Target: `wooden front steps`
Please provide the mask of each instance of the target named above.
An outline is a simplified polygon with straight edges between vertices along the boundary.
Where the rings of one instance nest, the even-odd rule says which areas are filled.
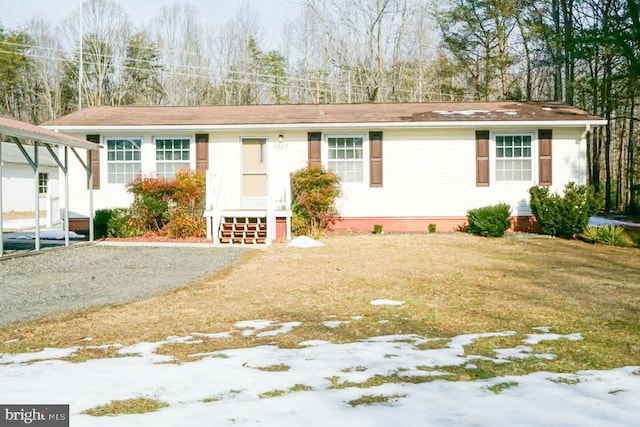
[[[266,217],[232,216],[223,216],[219,231],[219,239],[221,244],[230,244],[251,245],[266,244],[267,232],[267,228]]]

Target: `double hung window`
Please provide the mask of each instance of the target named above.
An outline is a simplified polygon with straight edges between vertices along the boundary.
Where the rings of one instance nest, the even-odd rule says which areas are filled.
[[[364,138],[360,136],[346,136],[344,137],[330,137],[327,139],[328,145],[328,169],[340,177],[341,181],[347,183],[362,183],[364,179],[363,143]]]
[[[497,135],[495,138],[495,171],[496,181],[532,181],[532,137],[529,135]]]
[[[142,142],[141,139],[130,139],[122,138],[118,139],[106,139],[107,154],[108,184],[125,184],[134,180],[137,175],[141,173],[141,146]]]
[[[170,178],[174,178],[177,171],[181,169],[190,169],[190,138],[155,138],[156,158],[156,173],[158,177]]]

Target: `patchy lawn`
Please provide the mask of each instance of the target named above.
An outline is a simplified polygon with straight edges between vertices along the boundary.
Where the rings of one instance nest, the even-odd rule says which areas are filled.
[[[583,341],[561,340],[534,344],[535,351],[555,353],[558,357],[545,363],[544,369],[559,372],[574,372],[581,369],[603,369],[640,364],[640,252],[636,249],[625,249],[550,238],[520,238],[484,239],[461,234],[434,234],[430,235],[337,236],[324,239],[324,248],[292,249],[279,244],[265,251],[250,252],[238,265],[203,282],[144,301],[65,315],[0,330],[0,353],[30,352],[49,347],[93,346],[163,341],[170,336],[186,336],[200,332],[198,343],[167,340],[156,352],[173,356],[182,361],[197,360],[193,354],[276,343],[283,348],[296,348],[302,341],[315,340],[343,343],[389,334],[416,334],[427,337],[449,338],[460,334],[513,330],[516,335],[478,340],[471,345],[470,351],[492,357],[496,348],[513,346],[527,337],[534,327],[547,326],[559,334],[582,333]],[[528,373],[543,369],[535,361],[479,368],[491,370],[487,376]],[[237,322],[263,318],[274,322],[246,328],[235,326]],[[115,357],[111,351],[85,351],[79,361],[95,357]],[[405,301],[399,306],[371,305],[372,300]],[[443,341],[424,342],[425,348],[437,348]],[[277,334],[282,325],[290,325],[287,333]],[[223,338],[206,335],[226,332]]]
[[[0,402],[70,403],[73,421],[87,426],[104,425],[102,414],[117,417],[118,426],[211,425],[289,425],[324,426],[329,418],[337,425],[440,425],[444,426],[499,425],[633,425],[640,415],[640,251],[556,239],[513,237],[489,240],[461,234],[434,234],[430,235],[337,236],[324,239],[325,248],[293,249],[280,244],[264,251],[248,251],[240,263],[204,281],[152,299],[61,316],[0,330],[0,377],[4,379]]]

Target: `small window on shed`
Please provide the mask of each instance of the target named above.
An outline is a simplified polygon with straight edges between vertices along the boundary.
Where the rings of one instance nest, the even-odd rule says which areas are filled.
[[[39,173],[39,194],[42,195],[46,195],[48,192],[48,179],[49,181],[48,173]]]

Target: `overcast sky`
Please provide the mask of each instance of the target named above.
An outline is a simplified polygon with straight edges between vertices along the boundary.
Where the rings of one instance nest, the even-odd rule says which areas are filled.
[[[244,1],[250,3],[257,12],[264,29],[264,47],[276,47],[278,37],[281,33],[281,27],[295,16],[295,0],[111,0],[120,5],[127,11],[134,22],[144,25],[159,12],[163,6],[175,3],[189,3],[200,11],[204,22],[224,23],[235,14],[237,8]],[[57,23],[63,18],[79,8],[81,0],[0,0],[0,22],[6,30],[13,30],[22,27],[26,21],[35,15],[41,14],[52,23]]]

